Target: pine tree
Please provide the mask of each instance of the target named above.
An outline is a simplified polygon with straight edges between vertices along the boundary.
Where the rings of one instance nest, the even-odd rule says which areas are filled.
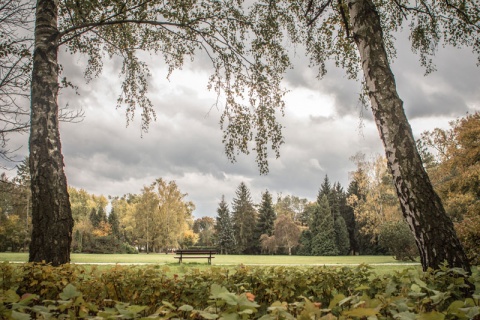
[[[323,196],[326,196],[329,202],[329,205],[332,206],[331,196],[332,194],[332,188],[328,175],[325,175],[324,181],[323,182],[320,187],[317,197],[317,203],[320,203]]]
[[[345,255],[349,253],[352,249],[351,247],[350,236],[347,226],[347,221],[345,217],[352,218],[349,214],[354,215],[347,203],[347,195],[344,191],[340,183],[336,182],[332,189],[332,199],[331,210],[333,215],[334,221],[334,226],[336,237],[336,244],[340,255]]]
[[[336,246],[335,239],[334,222],[328,202],[327,196],[323,195],[315,210],[310,229],[313,235],[311,245],[311,254],[316,256],[331,255],[338,255],[338,250]]]
[[[348,199],[353,195],[357,197],[360,194],[358,188],[359,190],[358,182],[354,179],[349,184],[346,196],[347,200],[347,205],[342,215],[345,221],[347,228],[350,242],[351,250],[352,254],[358,254],[359,250],[358,242],[356,237],[357,231],[357,225],[354,213],[353,207],[348,204]]]
[[[300,246],[297,252],[298,255],[303,255],[308,256],[312,255],[311,251],[312,236],[312,232],[307,229],[302,231],[301,235],[299,240]]]
[[[229,211],[228,205],[225,201],[223,194],[222,199],[217,210],[216,224],[215,226],[217,242],[217,246],[219,247],[221,253],[227,254],[234,251],[236,243],[233,228]]]
[[[349,253],[350,249],[350,243],[349,236],[347,228],[345,221],[342,216],[338,216],[337,219],[336,218],[334,222],[335,240],[336,246],[338,250],[338,254],[341,255],[346,255]]]
[[[236,191],[236,197],[233,201],[232,211],[232,220],[235,238],[237,242],[237,253],[250,254],[255,253],[255,242],[253,240],[255,236],[255,230],[257,223],[257,214],[252,202],[250,192],[245,184],[242,181]]]
[[[262,247],[260,242],[260,238],[264,235],[271,237],[274,232],[274,226],[276,217],[276,213],[273,204],[271,194],[266,190],[262,195],[262,201],[259,208],[258,213],[258,220],[257,225],[255,231],[254,239],[255,245],[255,253],[262,253]]]
[[[262,200],[259,211],[257,228],[257,232],[259,235],[266,234],[269,236],[272,236],[274,231],[274,225],[276,217],[276,214],[273,206],[271,194],[266,190],[262,195]]]

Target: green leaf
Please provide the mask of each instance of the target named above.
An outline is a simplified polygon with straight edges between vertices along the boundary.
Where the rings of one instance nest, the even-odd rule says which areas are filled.
[[[424,282],[420,279],[416,277],[415,276],[414,280],[416,284],[422,288],[429,289],[426,283]]]
[[[59,297],[63,300],[69,300],[76,297],[81,295],[81,292],[77,291],[76,287],[71,284],[68,284],[59,295]]]
[[[227,289],[215,283],[211,285],[211,294],[210,298],[211,298],[215,299],[219,297],[219,295],[225,293],[229,293]]]
[[[135,314],[137,314],[143,311],[147,308],[147,306],[131,305],[133,306],[129,306],[125,309]]]
[[[369,290],[370,288],[371,287],[366,285],[362,285],[355,288],[356,291]]]
[[[465,303],[463,301],[457,300],[451,303],[447,309],[447,312],[450,313],[457,314],[460,310],[458,309],[465,307]]]
[[[216,319],[219,317],[217,314],[213,314],[208,312],[203,311],[199,311],[198,313],[202,318],[211,320]]]
[[[416,314],[408,311],[404,311],[399,313],[394,316],[394,319],[403,320],[415,320],[416,318]]]
[[[349,316],[356,317],[365,317],[374,316],[378,314],[379,313],[378,309],[374,308],[358,308],[356,309],[351,310],[347,311],[344,311],[342,314]]]
[[[20,300],[20,296],[13,290],[9,290],[5,292],[2,292],[2,296],[0,299],[1,302],[12,303],[17,302]]]
[[[238,314],[236,313],[225,313],[227,314],[222,314],[222,319],[225,320],[239,320],[240,318]]]
[[[24,306],[28,305],[31,301],[37,298],[38,298],[38,296],[34,294],[24,294],[18,302],[20,305],[24,305]]]
[[[470,319],[472,319],[476,316],[480,315],[480,307],[478,306],[474,306],[476,307],[462,308],[461,307],[460,311],[464,312],[466,316]]]
[[[345,300],[345,295],[341,294],[336,294],[330,302],[329,307],[329,309],[331,309],[338,305],[344,298]]]
[[[18,312],[14,310],[13,310],[11,315],[12,319],[17,320],[29,320],[31,319],[30,315]]]
[[[188,305],[183,305],[177,309],[179,310],[177,311],[191,312],[194,308],[192,306]]]
[[[238,299],[236,295],[232,293],[228,292],[224,292],[217,295],[218,298],[221,299],[230,305],[238,305]]]
[[[173,310],[177,309],[176,308],[174,305],[167,301],[162,301],[162,304]]]
[[[431,311],[433,312],[423,313],[418,315],[417,318],[419,320],[442,320],[445,318],[445,314],[435,311]]]
[[[338,302],[338,305],[341,306],[346,303],[350,301],[355,297],[353,296],[349,296],[351,297],[347,297]]]

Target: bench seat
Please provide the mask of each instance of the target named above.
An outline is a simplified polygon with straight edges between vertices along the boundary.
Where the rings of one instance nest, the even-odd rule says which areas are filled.
[[[186,249],[184,250],[176,250],[174,254],[178,254],[174,258],[178,259],[180,264],[181,264],[183,259],[199,259],[204,258],[208,259],[208,263],[211,264],[211,259],[215,258],[213,255],[217,253],[216,250],[206,250],[202,249],[198,250],[194,249]]]

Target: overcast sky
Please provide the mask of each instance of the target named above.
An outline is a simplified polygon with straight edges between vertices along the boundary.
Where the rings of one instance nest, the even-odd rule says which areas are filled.
[[[141,134],[139,116],[127,128],[124,110],[114,108],[120,87],[116,63],[107,63],[101,77],[86,85],[82,77],[84,61],[63,53],[61,59],[67,77],[80,87],[79,96],[64,92],[60,98],[60,104],[84,108],[85,120],[79,124],[61,123],[62,144],[68,182],[73,187],[86,189],[89,193],[117,196],[129,193],[140,193],[142,187],[152,183],[157,177],[176,181],[181,191],[189,195],[185,198],[196,204],[195,217],[214,216],[222,194],[230,204],[241,181],[249,187],[254,201],[259,202],[263,191],[267,189],[273,194],[293,195],[313,200],[326,174],[332,183],[339,182],[346,189],[349,182],[349,173],[356,168],[349,158],[359,151],[369,155],[383,154],[383,148],[369,109],[362,111],[358,101],[359,83],[347,79],[342,70],[331,68],[323,80],[316,79],[314,71],[308,68],[308,60],[300,55],[295,58],[295,68],[286,74],[285,85],[291,90],[286,99],[287,105],[285,117],[281,119],[284,129],[285,144],[281,147],[281,157],[270,161],[270,174],[260,176],[255,161],[255,154],[238,157],[237,163],[231,164],[224,154],[221,131],[219,125],[221,110],[212,107],[215,101],[215,93],[207,91],[207,82],[210,70],[200,61],[177,71],[167,81],[166,71],[161,62],[155,61],[151,67],[150,97],[156,107],[157,121],[152,123],[147,134]],[[398,46],[398,55],[392,66],[396,78],[398,90],[414,133],[418,138],[421,132],[438,127],[447,128],[449,121],[480,109],[480,68],[476,66],[476,58],[468,50],[442,49],[435,58],[438,71],[426,77],[416,57],[407,44]],[[21,157],[27,155],[27,135],[11,139],[11,143],[24,146],[16,152]],[[398,43],[407,43],[401,38]]]

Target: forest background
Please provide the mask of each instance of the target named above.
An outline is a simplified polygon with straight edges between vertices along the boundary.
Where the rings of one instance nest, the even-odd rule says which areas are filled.
[[[273,195],[267,190],[261,193],[261,203],[254,203],[247,184],[240,182],[230,206],[222,195],[215,217],[206,216],[194,219],[193,212],[195,206],[179,188],[175,181],[167,181],[161,178],[146,186],[137,194],[127,194],[121,197],[109,197],[91,194],[82,189],[69,188],[72,211],[75,222],[72,252],[107,253],[167,252],[178,248],[195,247],[214,247],[223,253],[254,254],[287,254],[328,256],[355,254],[366,255],[391,254],[400,260],[414,260],[418,254],[413,238],[402,217],[385,159],[380,156],[369,156],[359,153],[351,158],[356,168],[346,189],[337,182],[331,182],[326,174],[319,188],[316,201],[312,201],[292,195]],[[480,147],[478,140],[480,133],[480,112],[450,122],[450,129],[437,129],[423,132],[417,144],[432,182],[441,198],[472,263],[479,265],[480,220],[479,165]],[[17,176],[10,180],[4,172],[1,177],[0,190],[0,251],[26,251],[30,240],[31,224],[30,194],[28,164],[26,159],[17,169]]]

